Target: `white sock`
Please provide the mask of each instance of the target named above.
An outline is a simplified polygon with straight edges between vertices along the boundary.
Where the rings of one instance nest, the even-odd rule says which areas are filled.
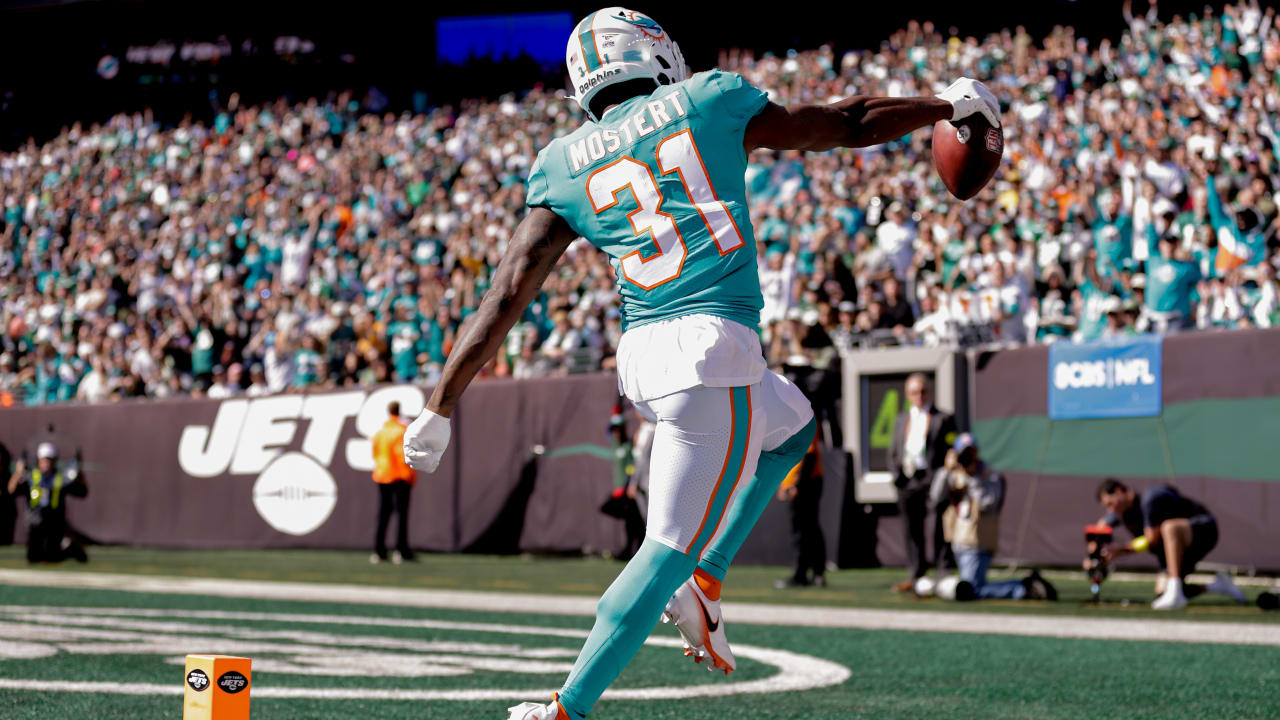
[[[1182,581],[1179,579],[1171,579],[1167,581],[1165,592],[1162,595],[1183,597]]]

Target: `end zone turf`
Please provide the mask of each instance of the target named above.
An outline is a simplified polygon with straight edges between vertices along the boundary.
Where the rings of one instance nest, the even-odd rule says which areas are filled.
[[[109,576],[98,574],[0,571],[0,648],[0,705],[6,718],[94,717],[99,718],[171,717],[180,712],[182,657],[188,652],[229,652],[254,657],[254,715],[269,718],[502,718],[513,700],[538,699],[560,682],[588,628],[591,599],[370,587]],[[1180,718],[1273,716],[1280,679],[1280,647],[1208,643],[1219,630],[1236,640],[1268,635],[1280,626],[1143,620],[1158,631],[1176,628],[1198,635],[1189,643],[1007,635],[1028,624],[1111,627],[1124,621],[1093,623],[1086,619],[741,605],[725,612],[743,664],[731,679],[709,673],[681,658],[674,633],[662,625],[593,715],[606,720],[769,718],[917,718],[925,716],[1012,718]],[[868,630],[842,626],[858,614],[893,619],[898,629]],[[999,622],[989,627],[939,628],[945,622]],[[778,684],[790,676],[794,692]],[[222,586],[219,596],[201,591]]]

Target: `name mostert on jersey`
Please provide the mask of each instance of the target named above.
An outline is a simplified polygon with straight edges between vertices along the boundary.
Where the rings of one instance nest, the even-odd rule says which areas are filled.
[[[680,92],[674,92],[662,98],[647,102],[639,111],[625,118],[617,128],[596,130],[577,142],[568,144],[569,163],[574,173],[596,162],[616,153],[625,145],[630,148],[639,138],[647,136],[678,119],[686,116],[687,112]]]

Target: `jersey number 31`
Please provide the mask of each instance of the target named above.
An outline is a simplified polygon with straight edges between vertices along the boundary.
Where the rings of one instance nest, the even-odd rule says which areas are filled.
[[[633,158],[625,156],[591,173],[586,182],[587,193],[596,214],[617,206],[620,192],[629,188],[637,208],[627,215],[637,238],[647,232],[658,251],[646,257],[639,248],[619,259],[619,267],[626,280],[648,291],[679,277],[688,251],[673,216],[660,210],[664,199],[650,166]],[[745,242],[726,205],[717,197],[690,130],[686,129],[660,140],[655,151],[656,165],[662,175],[677,173],[693,206],[698,212],[715,241],[721,256],[744,246]]]

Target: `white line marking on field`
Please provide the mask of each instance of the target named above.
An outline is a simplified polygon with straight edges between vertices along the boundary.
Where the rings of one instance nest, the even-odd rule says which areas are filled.
[[[552,689],[516,690],[489,689],[475,690],[427,690],[355,688],[347,689],[258,686],[252,689],[254,699],[396,700],[419,701],[501,701],[543,699],[551,695]],[[136,695],[181,695],[183,691],[181,684],[132,683],[127,685],[105,682],[57,681],[0,678],[0,690],[16,690]],[[683,699],[749,693],[771,693],[779,691],[772,686],[748,689],[744,687],[768,684],[767,679],[746,683],[668,688],[623,689],[605,691],[602,700],[642,700]]]
[[[171,622],[163,618],[223,620],[293,624],[332,624],[431,629],[523,635],[548,635],[546,627],[307,614],[77,607],[0,606],[0,614],[23,623],[0,623],[0,631],[25,639],[45,636],[52,644],[45,647],[75,654],[179,654],[199,649],[255,655],[281,653],[296,656],[283,662],[271,657],[254,664],[266,674],[361,675],[352,667],[383,664],[398,658],[385,653],[369,660],[359,646],[394,644],[405,650],[417,650],[412,639],[308,633],[304,638],[325,646],[287,645],[258,641],[256,645],[226,645],[228,639],[219,635],[262,637],[258,629],[239,625],[220,625]],[[679,699],[808,690],[844,683],[852,675],[848,668],[833,662],[793,652],[748,645],[736,645],[735,655],[775,667],[776,674],[757,680],[709,685],[621,689],[605,692],[604,699]],[[257,698],[290,698],[441,701],[516,700],[549,696],[553,690],[441,690],[279,687],[265,684],[252,690]],[[0,689],[152,695],[181,693],[181,685],[57,681],[0,678]],[[427,672],[410,674],[425,676],[441,675],[431,661],[498,671],[513,671],[505,664],[456,656],[399,656],[399,664],[427,663]],[[489,655],[510,648],[466,643],[455,650]],[[333,661],[322,667],[295,667],[291,664],[322,655]],[[647,645],[680,648],[683,642],[675,638],[650,637]],[[583,629],[555,629],[556,636],[578,640],[588,636]],[[551,673],[551,664],[538,670],[533,662],[524,658],[525,672]],[[128,641],[101,645],[91,642],[67,643],[68,639]],[[345,640],[349,646],[343,651],[331,645]],[[567,672],[569,666],[553,666],[556,673]],[[289,637],[290,631],[269,633],[278,637]],[[184,635],[159,635],[164,631],[188,633]],[[41,648],[34,645],[24,657]]]
[[[724,616],[734,623],[786,626],[868,629],[1079,638],[1280,646],[1280,624],[996,614],[723,603]],[[122,574],[14,570],[0,570],[0,581],[7,584],[298,601],[312,601],[496,612],[518,612],[570,616],[593,616],[597,600],[589,597],[377,587],[331,584],[126,575]],[[548,634],[559,631],[544,628]]]

